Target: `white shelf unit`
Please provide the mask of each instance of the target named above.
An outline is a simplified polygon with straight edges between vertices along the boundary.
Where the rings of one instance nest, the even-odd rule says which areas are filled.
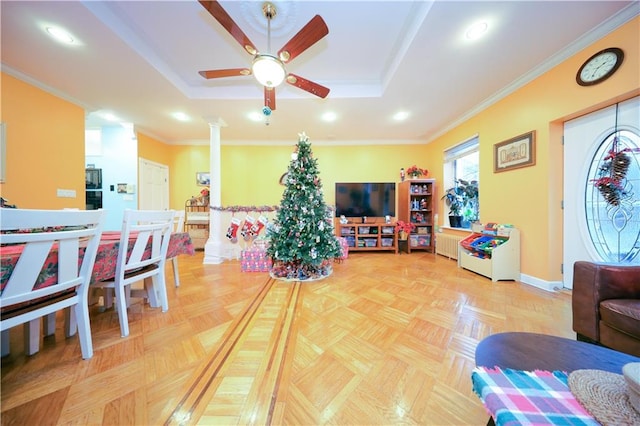
[[[461,241],[458,248],[458,266],[472,271],[489,278],[493,281],[506,280],[520,280],[520,233],[518,229],[514,228],[504,228],[498,231],[498,235],[493,235],[475,232]],[[478,247],[469,246],[470,241],[476,241],[479,237],[501,240],[501,244],[489,250]]]
[[[209,207],[208,203],[203,202],[201,198],[191,198],[185,202],[185,231],[189,233],[191,239],[195,249],[199,250],[203,250],[206,243],[209,237]]]

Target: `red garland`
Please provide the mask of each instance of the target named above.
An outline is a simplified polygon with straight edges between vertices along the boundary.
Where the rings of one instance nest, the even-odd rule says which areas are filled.
[[[241,212],[260,212],[258,213],[278,211],[279,206],[268,206],[228,206],[227,207],[223,206],[210,206],[210,210],[230,212],[234,213]]]
[[[234,213],[239,212],[258,212],[260,213],[265,212],[269,212],[278,211],[281,207],[276,205],[272,206],[268,206],[226,206],[210,206],[211,210],[219,211],[232,212]],[[331,211],[336,209],[332,206],[328,206]],[[294,207],[297,209],[297,206]]]

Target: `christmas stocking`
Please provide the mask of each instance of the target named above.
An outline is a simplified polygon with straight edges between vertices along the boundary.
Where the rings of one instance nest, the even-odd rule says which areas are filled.
[[[255,223],[255,219],[251,216],[247,215],[243,224],[242,228],[240,232],[241,236],[243,237],[245,241],[248,241],[250,238],[249,232],[251,228],[254,224]]]
[[[256,223],[254,223],[250,229],[250,235],[254,237],[258,235],[262,229],[266,224],[268,220],[267,218],[261,215],[258,219]]]
[[[233,217],[232,216],[231,223],[229,226],[227,231],[226,236],[232,243],[236,243],[237,241],[237,233],[241,220],[237,218]]]

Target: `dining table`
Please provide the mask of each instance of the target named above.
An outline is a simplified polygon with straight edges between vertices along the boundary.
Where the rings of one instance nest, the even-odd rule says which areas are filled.
[[[115,274],[118,252],[120,244],[121,231],[104,231],[101,236],[92,273],[91,283],[107,280],[113,278]],[[19,258],[24,246],[19,244],[15,245],[0,245],[0,294],[8,280]],[[170,259],[179,255],[192,255],[196,252],[188,232],[176,232],[171,234],[166,258]],[[33,289],[43,288],[54,284],[57,280],[57,253],[55,249],[50,252],[44,267]],[[150,243],[147,249],[150,253],[151,248]],[[80,255],[85,252],[81,249]]]
[[[100,240],[92,273],[91,283],[112,279],[115,275],[121,232],[117,231],[103,231]],[[0,295],[16,265],[24,248],[23,244],[8,245],[0,243]],[[171,234],[166,257],[168,259],[181,255],[195,255],[195,249],[188,232],[175,232]],[[38,289],[53,285],[57,282],[57,264],[58,260],[57,251],[54,245],[48,256],[45,264],[33,288]],[[45,336],[55,333],[55,318],[45,318],[44,328]],[[75,327],[67,321],[65,333],[68,337],[75,334]],[[79,254],[79,265],[80,265],[84,251],[81,247]],[[129,248],[132,251],[135,236],[131,241]],[[146,250],[151,253],[151,241]],[[91,297],[89,303],[93,303]],[[29,355],[36,352],[32,351]]]
[[[115,274],[117,257],[121,232],[119,231],[104,231],[102,234],[93,270],[91,283],[112,278]],[[190,255],[194,255],[195,249],[188,232],[175,232],[171,234],[166,257],[168,259],[185,254]],[[147,250],[150,254],[151,248],[149,243]],[[135,234],[131,233],[131,237],[135,241]],[[130,245],[129,250],[133,249]]]

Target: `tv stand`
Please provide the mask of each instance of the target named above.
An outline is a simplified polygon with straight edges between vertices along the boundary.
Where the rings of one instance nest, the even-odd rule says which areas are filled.
[[[337,236],[346,238],[349,251],[392,251],[398,254],[398,242],[394,223],[385,223],[383,218],[380,222],[373,219],[368,219],[365,223],[359,218],[355,220],[351,220],[346,224],[341,224],[338,218],[336,226]]]

